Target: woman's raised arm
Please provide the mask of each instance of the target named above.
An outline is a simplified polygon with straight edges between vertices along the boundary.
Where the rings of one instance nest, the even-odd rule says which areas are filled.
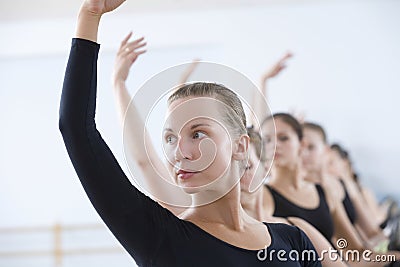
[[[116,159],[96,128],[95,117],[97,82],[97,59],[100,46],[94,42],[97,38],[97,28],[102,14],[119,6],[124,1],[104,1],[85,1],[79,14],[78,23],[77,38],[73,39],[71,50],[65,74],[60,106],[59,125],[70,159],[89,198],[96,210],[112,232],[124,247],[136,260],[139,265],[146,265],[154,251],[154,244],[158,244],[165,236],[166,230],[165,228],[169,221],[176,220],[176,217],[143,194],[132,185],[120,167]]]
[[[267,102],[268,100],[268,92],[267,81],[272,78],[276,77],[286,66],[287,60],[292,57],[292,53],[287,53],[281,58],[273,65],[266,71],[265,71],[261,77],[260,88],[262,95]],[[253,104],[255,116],[261,121],[267,116],[269,115],[268,112],[267,107],[264,100],[260,98],[258,94],[253,96]],[[255,126],[257,125],[253,120],[253,125]]]
[[[121,43],[119,50],[116,57],[113,76],[113,86],[117,109],[119,111],[120,119],[123,129],[125,137],[126,152],[136,162],[144,177],[144,181],[151,195],[156,196],[160,199],[167,200],[174,196],[167,186],[159,182],[163,178],[169,178],[170,176],[166,167],[162,161],[158,156],[140,114],[134,101],[131,102],[131,97],[128,91],[126,84],[130,69],[139,55],[146,51],[142,49],[145,45],[143,37],[129,42],[129,38],[133,35],[130,32]],[[168,209],[176,215],[180,214],[186,208],[182,208],[170,205],[164,201],[158,201],[159,204]],[[146,148],[143,141],[143,140],[146,140]],[[170,183],[174,182],[171,176]]]

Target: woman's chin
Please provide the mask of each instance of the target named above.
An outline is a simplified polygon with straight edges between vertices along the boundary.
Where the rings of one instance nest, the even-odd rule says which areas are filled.
[[[198,193],[202,191],[199,188],[195,187],[182,187],[182,189],[186,194],[193,195]]]
[[[191,183],[188,181],[182,182],[184,181],[179,181],[178,184],[183,191],[187,194],[194,194],[198,193],[202,191],[202,186]]]

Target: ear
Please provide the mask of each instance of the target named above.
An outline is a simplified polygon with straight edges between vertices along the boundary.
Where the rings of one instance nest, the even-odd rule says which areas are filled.
[[[232,158],[239,161],[246,160],[248,155],[248,149],[250,140],[248,135],[246,134],[244,134],[240,136],[235,142],[232,153]]]
[[[300,142],[299,151],[298,155],[301,156],[306,147],[306,144],[303,138]]]

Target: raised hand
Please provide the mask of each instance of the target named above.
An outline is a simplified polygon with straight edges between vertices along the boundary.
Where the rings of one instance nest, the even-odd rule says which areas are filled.
[[[130,68],[139,56],[147,51],[143,49],[147,43],[144,41],[144,37],[139,38],[129,42],[132,35],[131,31],[122,41],[116,57],[114,68],[113,81],[114,85],[120,82],[125,82],[128,76]]]
[[[84,0],[79,13],[77,24],[76,37],[79,38],[89,40],[95,42],[97,42],[98,29],[100,20],[103,14],[111,11],[115,9],[121,5],[125,0]]]
[[[94,15],[101,15],[105,13],[109,12],[115,9],[121,5],[122,3],[126,1],[127,0],[86,0],[83,2],[82,9],[83,9],[88,11]]]
[[[289,52],[288,52],[279,60],[273,65],[261,76],[262,82],[265,82],[267,79],[272,78],[279,74],[285,67],[286,69],[286,64],[289,58],[290,59],[293,55]]]
[[[265,117],[269,115],[269,111],[267,106],[266,106],[265,102],[268,102],[268,95],[267,80],[277,75],[286,67],[286,63],[288,59],[292,57],[292,53],[288,52],[278,61],[267,70],[261,77],[260,90],[264,98],[264,99],[260,98],[259,95],[255,94],[253,96],[253,109],[256,117],[261,122]],[[252,117],[253,125],[257,125],[256,119]]]

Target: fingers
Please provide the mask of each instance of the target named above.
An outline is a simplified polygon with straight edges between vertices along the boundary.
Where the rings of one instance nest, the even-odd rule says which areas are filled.
[[[146,46],[146,42],[144,41],[144,37],[139,38],[132,41],[128,41],[132,36],[131,31],[122,41],[116,57],[115,59],[114,68],[113,80],[115,83],[121,81],[125,82],[129,74],[130,69],[132,65],[140,55],[147,51],[143,48]]]
[[[146,50],[144,49],[139,49],[144,47],[144,46],[148,43],[144,42],[144,37],[139,38],[129,42],[129,40],[132,36],[132,32],[130,32],[124,39],[121,43],[120,50],[119,48],[118,55],[119,57],[124,58],[128,56],[129,59],[134,60],[138,57],[137,56],[142,54],[146,52]]]
[[[121,43],[120,48],[120,49],[124,46],[125,46],[128,41],[131,37],[133,33],[131,32],[133,31],[129,32],[129,34],[125,37]]]
[[[137,49],[145,46],[146,44],[146,42],[144,42],[144,37],[142,37],[140,38],[128,43],[124,46],[124,50],[128,52],[133,51]]]
[[[144,37],[141,37],[141,38],[134,40],[130,42],[128,42],[120,49],[124,52],[128,52],[128,53],[136,50],[137,49],[142,47],[146,45],[146,42],[144,42]]]
[[[136,50],[135,55],[138,56],[148,51],[146,50],[139,50],[141,51],[137,51]]]
[[[291,52],[287,52],[279,61],[279,64],[283,64],[284,62],[294,56],[293,55]]]
[[[286,59],[293,57],[293,52],[292,54],[289,50],[284,56],[283,58]]]
[[[139,38],[129,42],[129,40],[132,36],[133,32],[129,32],[127,36],[122,40],[119,49],[118,54],[125,54],[133,51],[137,49],[138,48],[142,47],[147,44],[144,41],[143,43],[144,37]]]
[[[293,54],[289,52],[287,52],[280,60],[276,62],[270,70],[269,75],[269,77],[273,77],[277,75],[279,73],[288,66],[286,65],[287,61],[287,60],[293,56]]]
[[[142,37],[126,44],[124,50],[123,54],[121,56],[126,58],[127,60],[131,62],[131,65],[137,59],[139,55],[143,54],[148,50],[144,49],[142,49],[146,46],[146,42],[144,42],[144,37]]]

